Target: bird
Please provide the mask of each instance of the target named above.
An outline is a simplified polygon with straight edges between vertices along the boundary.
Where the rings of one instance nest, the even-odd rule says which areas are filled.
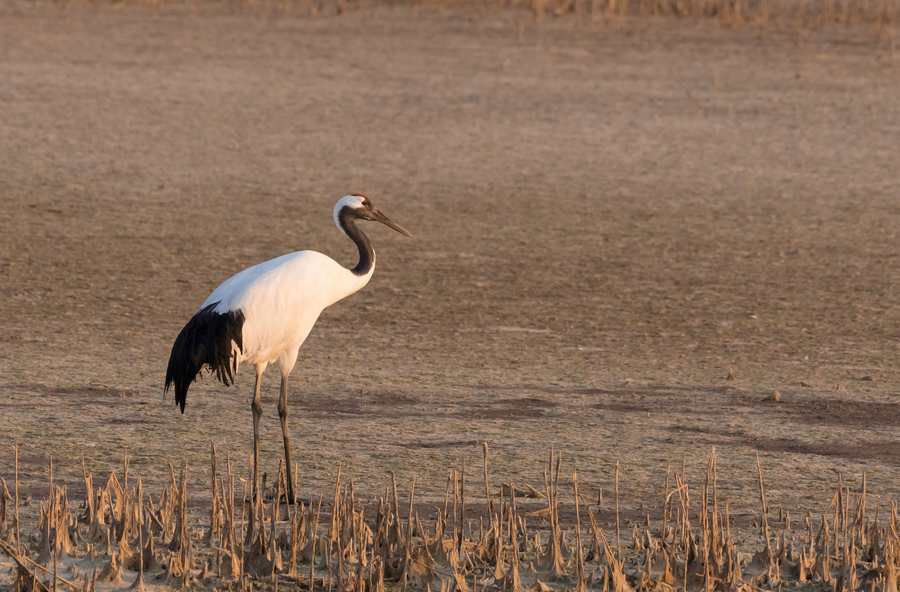
[[[258,484],[259,428],[262,411],[260,400],[260,386],[263,373],[270,364],[277,364],[282,372],[278,409],[283,435],[286,468],[288,501],[294,502],[292,466],[290,456],[287,396],[288,378],[295,365],[300,348],[325,308],[363,288],[373,276],[376,258],[371,242],[358,226],[357,221],[377,221],[412,239],[412,234],[376,209],[367,196],[358,193],[342,197],[334,207],[333,218],[337,228],[355,243],[359,252],[359,260],[355,267],[348,269],[324,254],[308,250],[290,253],[245,269],[225,281],[214,290],[176,337],[167,366],[163,401],[174,386],[175,403],[184,414],[188,389],[205,368],[227,387],[232,384],[241,364],[253,364],[256,371],[255,389],[251,405],[253,417],[253,480],[250,498],[255,499]]]

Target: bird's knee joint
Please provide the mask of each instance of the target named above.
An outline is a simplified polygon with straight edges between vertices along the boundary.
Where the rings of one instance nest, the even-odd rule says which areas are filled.
[[[287,408],[280,405],[278,407],[278,412],[279,416],[282,420],[287,418],[289,413]]]
[[[257,401],[255,399],[251,404],[251,408],[254,414],[257,415],[261,415],[262,413],[262,408],[261,404]]]

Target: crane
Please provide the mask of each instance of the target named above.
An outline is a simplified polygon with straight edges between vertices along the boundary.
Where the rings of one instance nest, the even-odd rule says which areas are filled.
[[[278,411],[282,429],[287,473],[288,501],[294,502],[293,481],[288,424],[287,389],[289,376],[296,362],[299,349],[325,308],[363,288],[374,274],[375,252],[368,237],[357,227],[357,221],[377,221],[410,238],[412,234],[376,209],[369,198],[360,193],[342,197],[334,207],[333,218],[336,226],[357,245],[360,259],[354,268],[347,269],[326,255],[315,251],[301,251],[284,255],[241,271],[218,286],[179,333],[173,345],[166,372],[164,402],[170,388],[174,386],[175,402],[184,414],[188,388],[205,368],[226,386],[232,384],[242,362],[253,364],[256,370],[255,389],[251,405],[253,417],[253,480],[250,496],[255,499],[258,481],[259,427],[262,410],[260,399],[261,377],[269,364],[278,364],[282,373]]]

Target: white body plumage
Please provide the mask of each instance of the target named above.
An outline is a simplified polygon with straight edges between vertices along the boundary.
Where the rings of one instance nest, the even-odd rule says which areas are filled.
[[[309,334],[322,311],[327,307],[363,288],[374,274],[374,261],[366,274],[357,275],[327,256],[316,251],[301,251],[282,256],[244,270],[225,281],[207,298],[200,310],[215,303],[213,311],[220,314],[240,310],[245,318],[242,329],[242,350],[233,343],[236,367],[245,362],[257,365],[259,372],[269,364],[278,363],[283,374],[289,374],[295,364],[300,347]]]

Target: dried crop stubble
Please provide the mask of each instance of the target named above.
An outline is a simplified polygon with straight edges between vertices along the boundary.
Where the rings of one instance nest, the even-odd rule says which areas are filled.
[[[729,502],[752,500],[756,481],[743,470],[754,448],[764,452],[769,499],[794,510],[819,505],[840,474],[856,478],[865,470],[873,474],[871,498],[886,507],[897,487],[894,455],[866,453],[896,439],[896,427],[839,411],[870,403],[873,414],[894,404],[898,299],[896,150],[899,126],[896,55],[851,28],[806,39],[774,35],[762,44],[752,31],[648,19],[637,29],[599,35],[566,19],[520,30],[514,14],[471,23],[463,14],[417,16],[379,9],[323,21],[279,13],[235,14],[222,7],[11,6],[0,21],[4,114],[0,185],[8,215],[0,218],[0,289],[6,297],[0,357],[6,464],[18,439],[24,486],[41,490],[50,450],[69,485],[77,487],[81,452],[96,473],[111,471],[126,448],[150,487],[168,482],[167,462],[200,465],[214,436],[221,454],[243,464],[249,449],[248,374],[229,390],[206,381],[192,391],[185,417],[159,405],[164,362],[176,331],[216,284],[238,269],[295,248],[316,248],[349,262],[353,251],[333,228],[328,214],[336,196],[363,190],[420,237],[413,244],[373,231],[380,266],[367,289],[326,313],[303,349],[291,402],[307,487],[326,489],[340,461],[362,491],[383,491],[391,469],[405,482],[418,474],[417,498],[441,499],[446,469],[487,441],[497,456],[498,479],[539,484],[547,445],[553,443],[579,466],[579,484],[587,491],[612,487],[616,460],[622,464],[622,499],[638,508],[656,497],[666,469],[718,447]],[[281,445],[269,390],[262,459],[274,477]],[[837,401],[836,411],[808,412],[819,398]],[[205,492],[206,477],[193,472],[192,488]],[[784,395],[778,405],[762,401],[776,389]]]

